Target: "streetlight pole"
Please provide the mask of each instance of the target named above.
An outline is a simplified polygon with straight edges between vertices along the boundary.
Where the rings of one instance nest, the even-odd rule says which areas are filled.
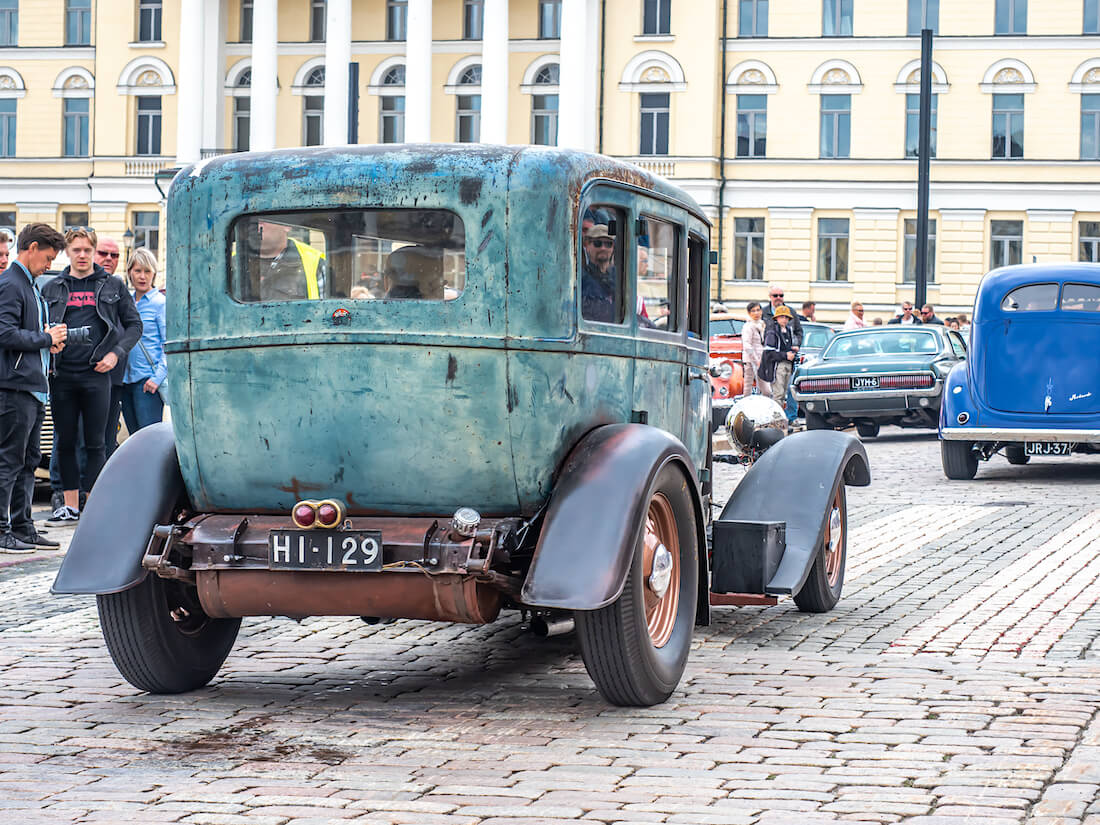
[[[927,261],[929,227],[928,222],[930,165],[931,99],[932,30],[925,27],[921,33],[920,103],[919,126],[917,219],[916,238],[915,305],[920,309],[927,301]]]

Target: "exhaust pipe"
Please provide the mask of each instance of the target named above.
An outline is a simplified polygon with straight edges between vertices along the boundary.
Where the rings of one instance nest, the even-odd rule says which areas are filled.
[[[530,629],[537,636],[544,638],[571,633],[575,627],[575,620],[570,616],[546,616],[535,614],[530,621]]]

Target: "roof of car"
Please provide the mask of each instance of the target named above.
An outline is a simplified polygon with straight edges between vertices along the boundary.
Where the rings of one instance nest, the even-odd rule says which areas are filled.
[[[984,276],[979,286],[974,305],[975,312],[990,311],[998,308],[1005,295],[1010,291],[1020,286],[1035,283],[1070,282],[1100,285],[1100,264],[1081,262],[1066,262],[1051,264],[1025,264],[999,268],[991,271]]]
[[[306,174],[323,176],[325,168],[346,169],[349,164],[377,165],[382,173],[404,172],[411,175],[451,178],[463,187],[463,198],[480,194],[482,184],[494,181],[491,170],[507,168],[510,188],[529,180],[538,183],[550,169],[567,184],[576,185],[595,179],[611,180],[651,192],[687,208],[703,221],[710,224],[697,202],[682,189],[634,165],[602,155],[544,146],[507,146],[487,144],[417,144],[413,143],[330,147],[302,147],[261,152],[231,153],[213,157],[181,170],[175,182],[185,178],[201,179],[227,171],[254,174],[266,171],[300,177]]]

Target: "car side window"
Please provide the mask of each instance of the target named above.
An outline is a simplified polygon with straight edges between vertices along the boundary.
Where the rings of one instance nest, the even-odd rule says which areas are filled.
[[[961,337],[958,333],[952,331],[947,335],[952,349],[956,357],[961,359],[966,358],[967,352],[966,346]]]
[[[582,319],[603,323],[622,324],[625,318],[624,307],[625,292],[624,267],[625,214],[622,210],[611,206],[591,205],[582,213],[581,230],[581,251],[579,266]]]
[[[1075,311],[1100,312],[1100,286],[1076,283],[1067,283],[1063,286],[1060,306],[1062,310]]]
[[[707,245],[704,240],[692,234],[688,241],[688,255],[687,294],[688,301],[687,316],[687,327],[689,337],[699,340],[703,340],[703,326],[706,315],[704,308],[706,297],[703,293],[703,282],[704,268],[707,264],[706,257]]]
[[[678,331],[677,297],[680,263],[679,241],[681,233],[678,227],[665,221],[643,216],[638,222],[636,245],[639,304],[639,327],[649,326],[665,316],[666,322],[658,326],[670,332]],[[645,318],[650,324],[642,323]]]
[[[1019,311],[1051,311],[1057,307],[1059,286],[1055,283],[1047,284],[1032,284],[1016,288],[1008,293],[1001,302],[1001,309],[1008,312]]]

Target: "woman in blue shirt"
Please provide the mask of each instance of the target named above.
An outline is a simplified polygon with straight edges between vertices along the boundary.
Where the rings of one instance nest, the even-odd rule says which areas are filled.
[[[144,427],[162,421],[164,403],[160,391],[167,375],[167,365],[164,349],[166,338],[166,322],[165,297],[155,286],[157,263],[155,256],[145,248],[139,248],[132,253],[127,270],[133,292],[134,300],[143,323],[143,332],[138,344],[130,351],[123,382],[122,410],[127,429],[131,434]]]

